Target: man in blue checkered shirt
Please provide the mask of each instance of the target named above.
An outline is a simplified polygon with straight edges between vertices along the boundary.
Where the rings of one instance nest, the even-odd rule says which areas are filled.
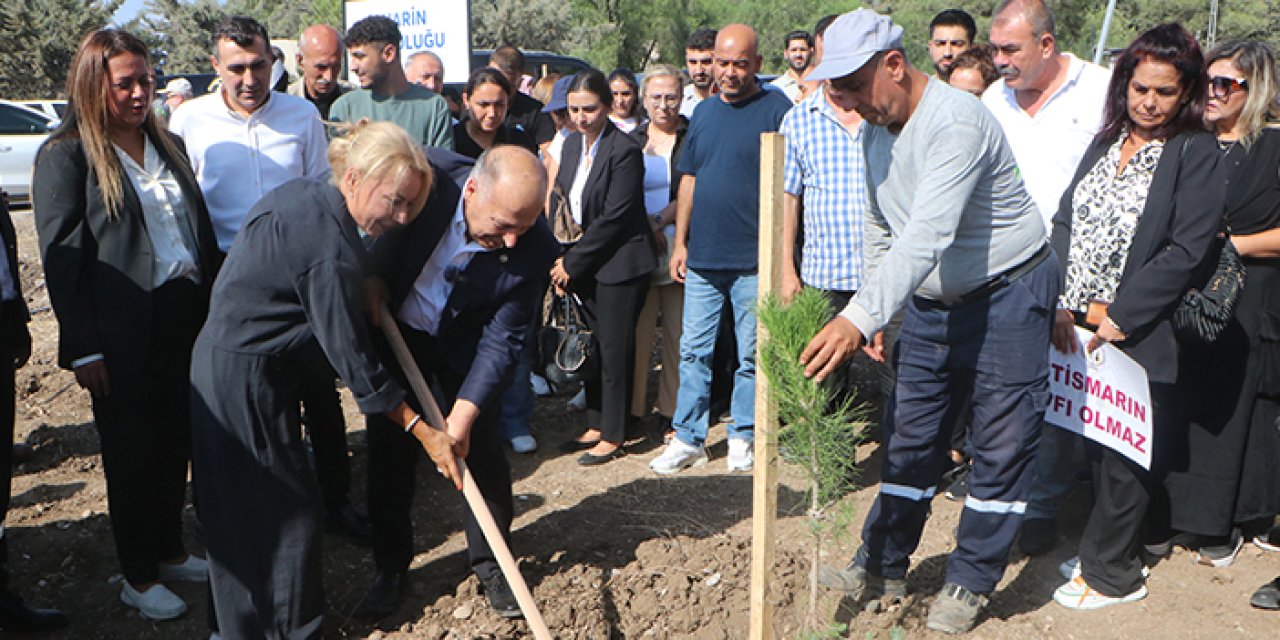
[[[862,120],[847,97],[824,83],[823,87],[801,102],[784,117],[780,130],[786,140],[782,295],[787,301],[805,285],[827,292],[836,311],[841,310],[860,287],[863,275],[862,236],[863,218],[867,203],[866,184],[861,138]],[[803,245],[798,273],[795,257],[796,237],[802,222],[803,226]]]

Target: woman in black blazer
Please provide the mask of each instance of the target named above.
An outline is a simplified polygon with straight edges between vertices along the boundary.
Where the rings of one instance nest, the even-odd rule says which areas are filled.
[[[160,581],[207,581],[206,562],[184,551],[181,520],[190,450],[188,373],[193,343],[205,319],[211,286],[217,272],[217,246],[202,196],[179,140],[167,132],[153,115],[154,77],[145,43],[124,31],[106,29],[87,35],[73,61],[69,83],[72,111],[37,154],[33,182],[33,203],[50,299],[59,323],[59,365],[74,371],[77,382],[91,393],[106,479],[113,534],[124,577],[121,599],[150,619],[169,619],[182,614],[187,606]]]
[[[621,456],[633,373],[636,320],[648,290],[650,275],[657,265],[655,240],[645,213],[643,190],[643,162],[640,146],[617,129],[607,117],[613,99],[604,75],[591,69],[575,75],[568,88],[568,112],[578,130],[565,140],[556,186],[568,201],[574,219],[584,229],[581,238],[555,263],[550,276],[555,287],[576,293],[584,299],[599,348],[601,379],[586,383],[588,429],[578,438],[564,444],[564,451],[587,450],[578,460],[584,466],[601,464]]]
[[[1164,24],[1142,35],[1121,54],[1112,72],[1103,127],[1084,156],[1055,216],[1051,244],[1066,265],[1062,301],[1054,331],[1054,345],[1065,352],[1074,347],[1073,323],[1096,330],[1089,351],[1109,341],[1146,368],[1151,390],[1154,431],[1151,470],[1147,471],[1116,452],[1091,441],[1085,442],[1092,469],[1095,503],[1082,537],[1072,579],[1055,592],[1055,600],[1068,608],[1089,609],[1138,600],[1146,595],[1139,546],[1145,517],[1148,541],[1168,540],[1168,505],[1159,480],[1176,454],[1176,432],[1186,416],[1175,387],[1179,350],[1169,318],[1211,250],[1222,220],[1224,189],[1216,170],[1221,153],[1201,122],[1205,99],[1204,63],[1196,40],[1178,24]]]

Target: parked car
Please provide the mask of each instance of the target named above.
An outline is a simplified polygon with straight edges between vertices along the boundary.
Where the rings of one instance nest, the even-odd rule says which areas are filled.
[[[0,99],[0,187],[9,193],[11,204],[26,204],[30,202],[31,180],[36,152],[48,136],[60,123],[59,119],[51,118],[43,112],[32,109],[15,102]]]
[[[59,120],[65,119],[68,106],[67,100],[25,100],[18,102],[22,105],[43,113],[47,116],[54,119]]]

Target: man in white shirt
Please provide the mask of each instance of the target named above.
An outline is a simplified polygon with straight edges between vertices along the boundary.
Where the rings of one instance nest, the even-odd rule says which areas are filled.
[[[695,108],[703,100],[716,92],[713,70],[714,66],[714,46],[718,31],[712,29],[702,28],[694,31],[688,37],[685,50],[686,60],[686,70],[691,82],[685,88],[679,114],[691,119]]]
[[[324,179],[330,172],[327,156],[327,141],[318,110],[306,97],[271,91],[272,54],[266,29],[251,18],[237,16],[223,19],[215,29],[212,63],[221,80],[220,90],[185,103],[170,122],[170,129],[183,138],[207,206],[221,252],[229,251],[248,211],[263,195],[296,178]],[[326,527],[343,532],[358,542],[367,543],[371,534],[366,519],[351,506],[349,457],[343,415],[331,371],[316,371],[314,377],[300,383],[304,417],[316,459],[317,476],[325,502]]]
[[[1002,79],[991,85],[981,98],[1001,126],[1012,149],[1027,190],[1038,207],[1048,230],[1063,192],[1071,180],[1081,158],[1101,124],[1110,75],[1106,70],[1057,50],[1052,13],[1042,0],[1003,0],[994,15],[989,38]],[[1071,458],[1074,451],[1074,436],[1060,429],[1046,428],[1042,433],[1035,463],[1035,472],[1019,543],[1022,552],[1031,557],[1051,551],[1056,541],[1057,500],[1071,487]]]
[[[175,113],[169,128],[182,137],[205,199],[221,251],[228,252],[247,212],[264,194],[297,177],[323,178],[329,174],[325,133],[316,109],[307,99],[270,91],[272,56],[266,29],[249,17],[237,16],[224,19],[216,26],[212,63],[221,80],[220,90],[190,101]]]
[[[797,30],[787,33],[785,40],[785,58],[789,67],[785,73],[773,80],[770,84],[783,91],[793,103],[798,103],[807,96],[803,86],[803,76],[809,67],[814,51],[814,38],[807,31]]]

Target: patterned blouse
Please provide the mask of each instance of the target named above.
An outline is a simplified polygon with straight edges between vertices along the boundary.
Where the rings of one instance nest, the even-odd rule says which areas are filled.
[[[1122,147],[1128,132],[1122,134],[1075,187],[1072,200],[1073,206],[1071,234],[1065,288],[1061,298],[1062,307],[1085,313],[1090,301],[1109,303],[1114,301],[1138,222],[1143,212],[1153,177],[1164,148],[1164,140],[1152,140],[1136,152],[1122,171],[1118,171]]]

